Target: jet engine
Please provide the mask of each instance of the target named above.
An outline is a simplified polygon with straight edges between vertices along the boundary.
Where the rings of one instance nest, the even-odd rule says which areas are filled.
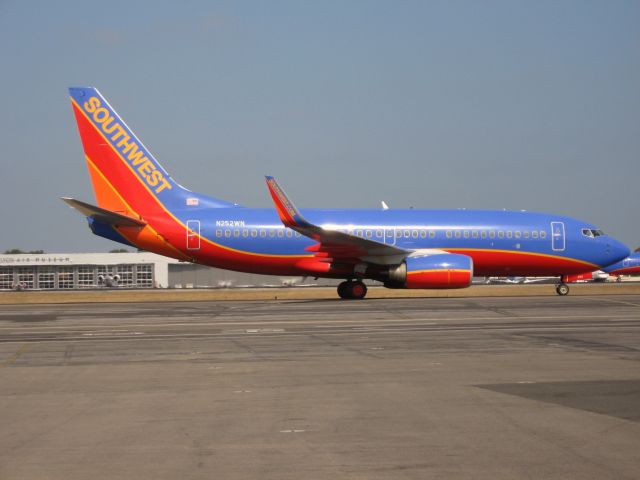
[[[109,287],[117,287],[120,279],[120,276],[116,274],[116,275],[112,276],[107,274],[108,275],[101,275],[103,274],[99,275],[97,279],[98,283],[98,285],[103,285]]]
[[[389,268],[388,279],[385,283],[385,287],[392,288],[423,289],[444,289],[465,288],[470,286],[473,274],[473,261],[469,256],[458,254],[445,253],[426,256],[408,257],[400,265]]]

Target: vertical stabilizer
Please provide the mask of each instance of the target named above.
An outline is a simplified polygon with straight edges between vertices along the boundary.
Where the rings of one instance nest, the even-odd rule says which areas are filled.
[[[233,207],[232,203],[188,191],[179,185],[160,164],[100,93],[94,87],[74,87],[69,89],[72,104],[97,202],[100,207],[127,215],[138,216],[152,215],[160,210],[169,211],[176,211],[188,205],[206,207]]]

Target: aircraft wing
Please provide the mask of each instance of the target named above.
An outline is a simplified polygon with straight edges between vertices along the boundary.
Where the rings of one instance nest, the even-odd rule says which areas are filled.
[[[308,247],[307,251],[314,252],[316,257],[334,259],[361,261],[382,264],[396,264],[412,253],[412,251],[335,230],[326,229],[320,226],[309,223],[292,203],[284,191],[273,177],[266,176],[266,182],[280,218],[284,225],[318,242],[318,244]]]
[[[120,227],[143,227],[147,223],[139,219],[108,210],[68,197],[62,197],[63,202],[64,201],[73,208],[77,210],[87,217],[90,217],[101,222]]]

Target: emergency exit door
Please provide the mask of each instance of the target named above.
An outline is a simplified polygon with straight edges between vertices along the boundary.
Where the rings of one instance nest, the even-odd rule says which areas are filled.
[[[188,220],[186,224],[186,246],[187,250],[200,250],[200,220]]]

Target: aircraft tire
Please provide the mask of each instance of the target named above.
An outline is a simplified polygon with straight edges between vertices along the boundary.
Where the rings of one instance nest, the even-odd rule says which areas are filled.
[[[563,283],[560,284],[556,286],[556,291],[558,295],[562,296],[566,296],[569,292],[569,286]]]
[[[354,281],[356,282],[351,282],[349,286],[349,290],[350,298],[355,299],[362,299],[366,296],[367,292],[367,288],[365,284],[360,281]]]
[[[346,281],[339,284],[337,290],[340,298],[345,299],[363,299],[366,295],[368,289],[364,283],[360,281]]]
[[[348,299],[352,298],[349,295],[350,289],[349,284],[352,282],[344,281],[339,284],[337,288],[337,292],[340,298],[343,299]]]

